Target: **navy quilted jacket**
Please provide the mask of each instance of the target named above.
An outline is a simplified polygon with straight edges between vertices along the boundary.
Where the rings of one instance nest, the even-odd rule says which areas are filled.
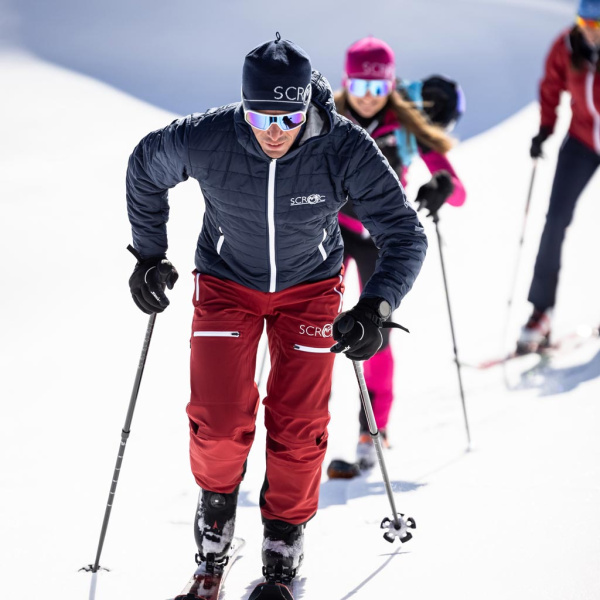
[[[205,213],[194,262],[199,272],[234,281],[244,286],[264,292],[278,291],[300,283],[318,281],[337,275],[342,265],[343,249],[337,214],[348,198],[352,199],[355,211],[380,249],[376,271],[364,287],[362,296],[383,297],[396,308],[414,282],[425,256],[427,241],[414,209],[409,205],[396,175],[369,136],[335,111],[331,87],[319,73],[313,72],[313,92],[306,125],[299,141],[284,157],[274,160],[264,154],[243,115],[241,104],[233,104],[183,118],[143,138],[130,157],[127,174],[127,201],[135,248],[144,258],[167,252],[168,189],[192,176],[199,182],[205,201]]]

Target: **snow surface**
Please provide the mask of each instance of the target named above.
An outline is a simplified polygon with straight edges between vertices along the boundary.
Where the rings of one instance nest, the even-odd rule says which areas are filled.
[[[4,292],[1,297],[0,394],[0,599],[40,594],[49,600],[87,598],[91,576],[77,569],[94,561],[102,519],[147,320],[131,302],[127,282],[135,259],[124,249],[130,240],[124,197],[124,175],[129,152],[144,134],[169,122],[174,116],[96,81],[23,54],[0,53],[2,234]],[[399,510],[416,518],[415,538],[403,547],[384,542],[379,524],[390,512],[379,471],[354,481],[323,481],[319,513],[306,529],[304,567],[297,588],[297,598],[369,599],[375,597],[414,599],[596,600],[600,595],[600,343],[588,343],[573,355],[552,363],[543,379],[526,380],[516,392],[505,391],[501,370],[462,369],[474,448],[467,453],[435,233],[430,220],[425,223],[431,246],[422,274],[395,317],[413,332],[393,336],[397,361],[396,402],[389,431],[393,448],[386,456]],[[157,319],[101,562],[111,570],[98,575],[97,600],[164,599],[179,592],[193,571],[194,540],[192,530],[198,492],[188,467],[187,399],[193,256],[203,207],[194,181],[173,190],[169,256],[183,276],[170,294],[172,306]],[[455,148],[452,158],[470,194],[464,208],[443,208],[440,223],[460,354],[463,361],[473,363],[501,352],[507,300],[532,165],[528,155],[529,141],[537,126],[537,108],[532,104],[495,128]],[[600,178],[598,174],[581,198],[566,244],[556,323],[557,335],[600,320],[600,284],[597,272]],[[236,533],[247,540],[242,557],[231,572],[223,599],[246,598],[260,576],[261,527],[257,503],[264,469],[264,437],[260,413],[257,438],[241,490]],[[546,144],[547,158],[538,168],[511,330],[513,338],[528,312],[525,296],[545,212],[557,151],[569,117],[565,104],[558,133]],[[350,362],[341,356],[336,363],[328,457],[352,458],[357,435],[358,390]],[[415,165],[408,190],[411,197],[426,178],[423,165]],[[346,303],[351,305],[358,296],[350,270]]]

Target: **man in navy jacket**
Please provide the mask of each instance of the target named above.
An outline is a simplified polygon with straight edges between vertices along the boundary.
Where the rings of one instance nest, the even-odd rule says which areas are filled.
[[[381,326],[412,286],[424,259],[427,241],[414,209],[409,205],[397,177],[368,134],[336,113],[330,85],[312,66],[304,50],[278,36],[247,54],[243,69],[241,102],[185,117],[143,138],[131,155],[127,173],[127,204],[138,262],[129,283],[134,301],[146,313],[162,312],[170,303],[163,290],[172,288],[179,275],[167,258],[168,189],[191,177],[199,181],[206,207],[197,247],[191,349],[190,454],[193,474],[201,490],[194,530],[201,563],[215,569],[225,561],[233,536],[238,490],[254,435],[259,396],[254,380],[257,347],[266,319],[272,368],[264,401],[267,436],[266,474],[260,502],[265,534],[262,553],[267,580],[291,582],[301,561],[304,525],[316,514],[321,468],[327,445],[328,404],[334,355],[341,351],[354,360],[368,360],[381,345]],[[343,245],[336,215],[348,198],[379,249],[377,268],[353,310],[341,314]]]

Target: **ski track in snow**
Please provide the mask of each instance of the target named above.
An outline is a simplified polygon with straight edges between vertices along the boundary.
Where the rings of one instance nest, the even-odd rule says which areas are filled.
[[[6,291],[2,301],[0,457],[0,598],[18,597],[33,586],[50,600],[87,597],[91,576],[76,570],[93,561],[120,436],[147,321],[131,302],[127,282],[135,261],[124,249],[130,239],[124,200],[124,174],[129,151],[146,132],[169,123],[174,116],[92,80],[21,54],[0,53],[0,75],[9,94],[3,97],[1,159],[4,220],[2,243]],[[365,599],[374,597],[543,600],[594,600],[600,596],[600,461],[600,343],[594,342],[550,365],[546,376],[509,393],[504,388],[501,369],[462,371],[474,448],[467,452],[435,235],[431,222],[424,222],[431,246],[421,276],[395,317],[413,333],[393,335],[397,400],[389,429],[393,448],[386,456],[399,510],[416,519],[415,538],[402,547],[384,542],[379,523],[391,514],[378,469],[354,481],[323,481],[320,512],[306,529],[306,561],[296,586],[297,598]],[[192,527],[198,493],[188,468],[185,408],[188,394],[188,362],[193,256],[203,209],[195,182],[187,182],[171,192],[170,257],[183,276],[170,294],[172,307],[158,316],[101,561],[111,571],[98,574],[97,600],[164,599],[179,592],[194,570]],[[507,299],[531,169],[528,143],[537,126],[537,107],[532,104],[503,123],[455,148],[452,159],[470,195],[464,208],[443,208],[440,222],[460,355],[468,363],[501,353]],[[600,321],[600,285],[597,272],[600,178],[597,174],[581,199],[566,241],[555,328],[558,334]],[[264,432],[260,413],[256,442],[241,492],[236,534],[247,540],[242,556],[230,573],[223,598],[246,598],[260,578],[261,527],[257,503],[264,469]],[[513,339],[528,313],[525,297],[545,213],[558,148],[567,126],[569,107],[563,103],[559,131],[547,143],[535,186],[510,329]],[[342,357],[336,361],[328,458],[352,458],[357,434],[358,392],[351,363]],[[424,165],[416,164],[407,191],[411,198],[426,177]],[[348,273],[347,307],[356,300],[355,271]]]

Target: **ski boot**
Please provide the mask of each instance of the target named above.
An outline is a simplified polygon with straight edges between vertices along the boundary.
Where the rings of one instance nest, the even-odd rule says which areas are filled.
[[[550,343],[552,308],[542,310],[535,308],[524,327],[522,327],[520,336],[517,343],[516,354],[521,355],[539,351],[549,347]]]
[[[293,525],[283,521],[263,519],[264,527],[264,537],[262,550],[263,574],[268,583],[276,583],[291,584],[303,559],[303,547],[304,525]]]
[[[263,519],[264,527],[264,538],[262,552],[264,583],[259,584],[250,595],[249,600],[293,600],[292,583],[303,560],[303,543],[304,525],[293,525],[283,521]]]
[[[196,559],[197,564],[205,568],[207,572],[220,572],[227,563],[228,555],[234,535],[236,510],[239,487],[229,494],[223,494],[202,490],[199,498],[194,531],[198,552]]]

